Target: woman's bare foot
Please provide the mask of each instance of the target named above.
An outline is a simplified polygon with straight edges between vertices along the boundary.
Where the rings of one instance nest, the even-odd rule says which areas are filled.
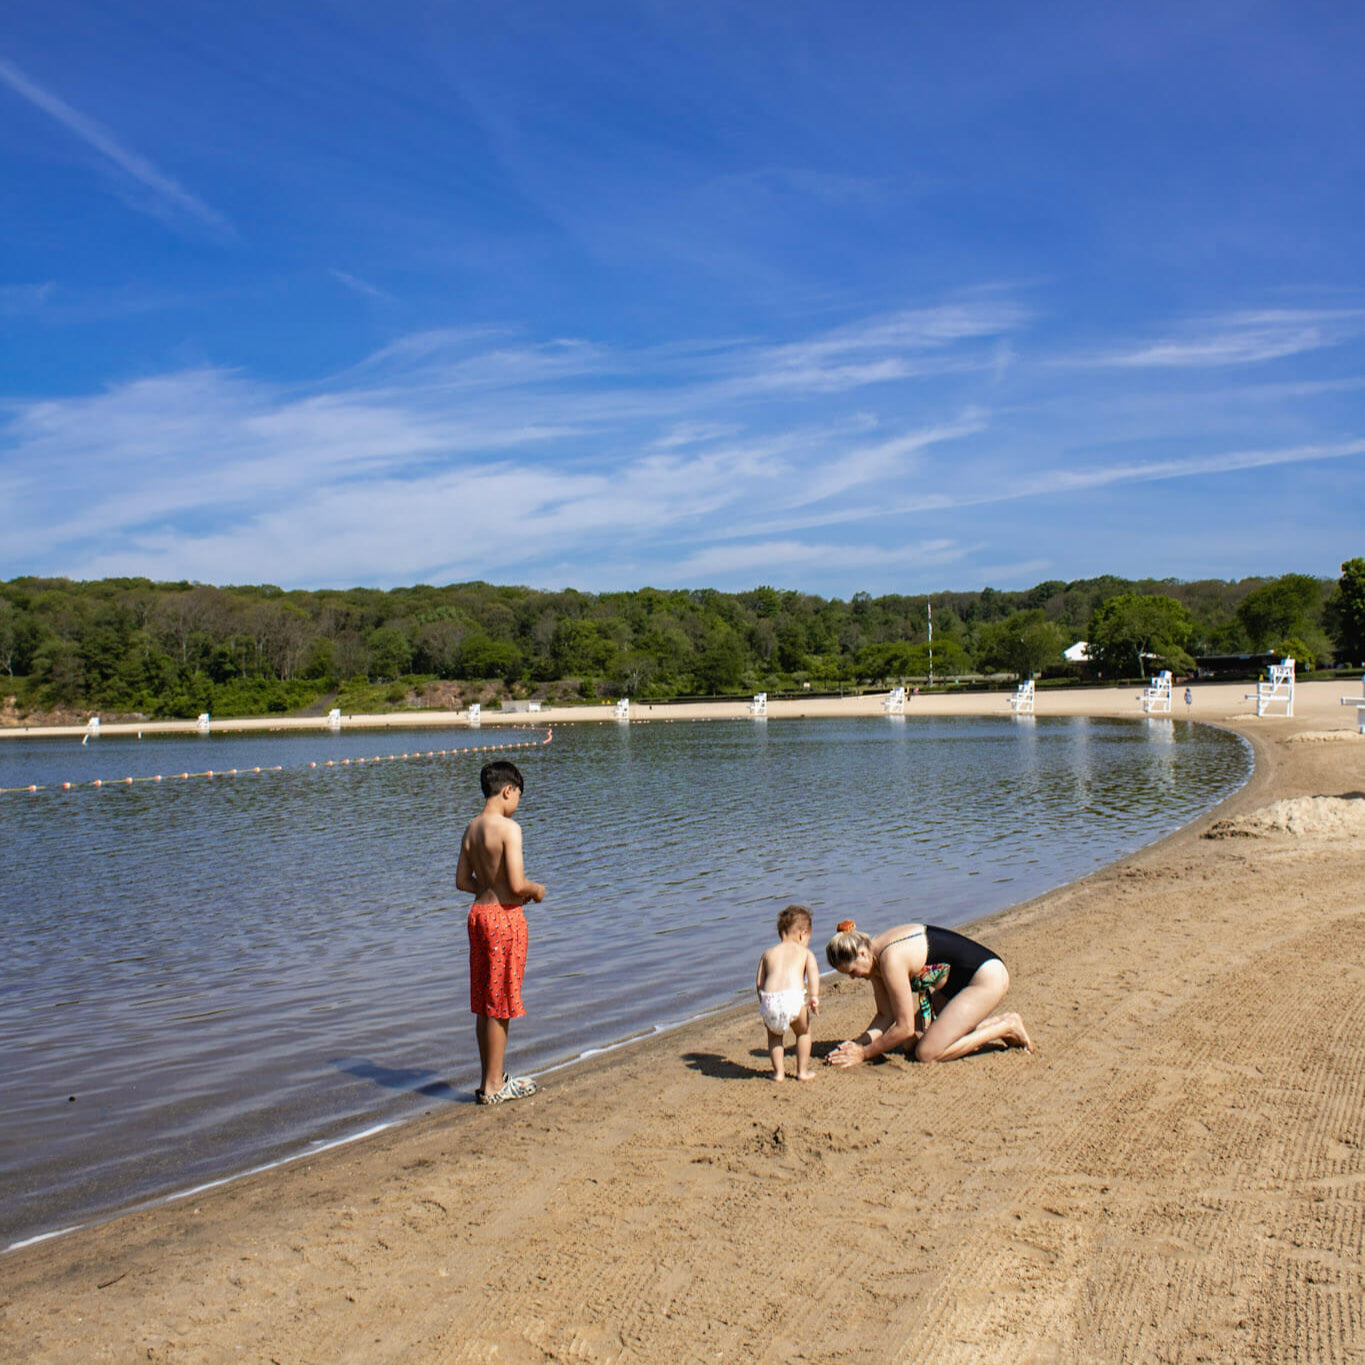
[[[1001,1040],[1012,1046],[1021,1047],[1030,1053],[1034,1052],[1034,1047],[1018,1013],[1010,1013],[1002,1017],[1001,1022],[1009,1026],[1008,1031],[1001,1035]]]
[[[810,1081],[816,1079],[816,1073],[811,1070],[804,1072],[798,1071],[796,1078],[799,1081]]]

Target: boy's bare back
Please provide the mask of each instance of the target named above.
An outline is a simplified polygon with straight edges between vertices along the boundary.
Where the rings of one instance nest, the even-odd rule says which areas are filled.
[[[463,836],[456,876],[457,888],[475,894],[477,904],[521,905],[528,901],[541,902],[545,894],[545,886],[528,880],[524,874],[521,830],[506,807],[516,808],[516,801],[507,798],[514,788],[506,788],[503,792],[489,799],[483,812],[470,822]]]

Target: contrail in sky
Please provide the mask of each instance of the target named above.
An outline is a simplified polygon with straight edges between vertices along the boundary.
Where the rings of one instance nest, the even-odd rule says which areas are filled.
[[[186,212],[224,236],[236,237],[235,231],[227,219],[183,188],[144,157],[126,149],[105,129],[29,78],[13,64],[0,57],[0,79],[19,95],[47,114],[110,161],[170,204]]]

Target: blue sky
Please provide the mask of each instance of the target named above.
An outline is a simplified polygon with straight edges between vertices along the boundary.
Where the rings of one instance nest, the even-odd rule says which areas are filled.
[[[1030,585],[1109,573],[1189,579],[1301,572],[1331,576],[1365,544],[1365,13],[1343,3],[745,3],[258,3],[254,0],[8,0],[0,33],[0,575],[121,576],[306,587],[486,581],[584,589],[775,585],[831,595]]]

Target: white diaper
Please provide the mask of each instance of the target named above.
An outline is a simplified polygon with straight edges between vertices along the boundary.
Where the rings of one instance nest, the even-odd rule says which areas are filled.
[[[760,991],[759,996],[759,1010],[762,1021],[767,1029],[775,1034],[783,1034],[806,1005],[805,988],[797,987],[773,992]]]

